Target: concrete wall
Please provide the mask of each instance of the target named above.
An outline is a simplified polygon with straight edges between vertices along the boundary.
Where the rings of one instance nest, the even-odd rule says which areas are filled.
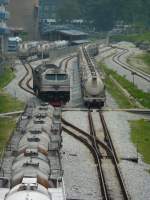
[[[10,0],[10,2],[8,6],[8,9],[10,13],[10,19],[8,21],[8,25],[12,27],[22,27],[27,33],[28,31],[28,39],[36,39],[37,28],[37,24],[36,23],[37,19],[35,17],[34,12],[34,8],[36,1],[37,0]]]

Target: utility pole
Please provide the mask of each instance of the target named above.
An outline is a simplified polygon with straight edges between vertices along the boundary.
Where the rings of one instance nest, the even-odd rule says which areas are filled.
[[[109,46],[110,40],[110,32],[108,32],[106,39],[106,46]]]
[[[132,79],[133,82],[133,86],[135,83],[134,76],[136,73],[132,71],[131,73],[133,80]]]

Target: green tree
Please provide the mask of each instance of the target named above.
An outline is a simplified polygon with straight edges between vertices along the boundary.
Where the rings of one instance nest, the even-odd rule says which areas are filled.
[[[75,19],[80,17],[80,5],[78,0],[71,1],[69,0],[62,0],[62,2],[59,7],[57,11],[57,14],[58,18],[62,20],[63,21]]]
[[[58,14],[59,18],[63,20],[69,19],[75,19],[80,18],[84,19],[88,21],[93,21],[96,28],[100,30],[107,30],[112,28],[114,24],[117,20],[122,20],[126,23],[128,24],[132,24],[140,26],[150,27],[150,0],[85,0],[73,0],[75,1],[67,0],[61,0],[61,2],[60,6],[58,10]]]

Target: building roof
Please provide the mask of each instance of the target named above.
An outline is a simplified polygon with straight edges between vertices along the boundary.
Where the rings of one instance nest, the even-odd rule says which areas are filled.
[[[9,36],[8,41],[13,42],[21,42],[23,40],[19,37],[10,37]]]
[[[86,33],[81,31],[75,30],[60,30],[57,32],[59,32],[66,35],[77,36],[84,36],[89,34]]]
[[[88,40],[77,40],[70,42],[73,44],[80,45],[78,44],[88,43],[90,41]]]

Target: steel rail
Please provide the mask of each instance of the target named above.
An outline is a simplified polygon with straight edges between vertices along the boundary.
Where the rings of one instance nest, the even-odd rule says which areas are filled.
[[[31,82],[31,77],[27,80],[25,84],[27,87],[24,86],[23,83],[25,79],[29,76],[29,70],[27,66],[25,65],[28,64],[25,60],[21,60],[22,63],[25,68],[26,72],[25,74],[21,79],[18,84],[20,88],[29,93],[33,95],[35,95],[29,84],[30,80]]]
[[[117,176],[122,190],[123,196],[125,200],[129,200],[130,198],[126,188],[126,186],[123,179],[121,172],[118,165],[119,161],[117,155],[117,154],[114,147],[113,142],[112,140],[108,129],[107,126],[105,119],[102,113],[103,112],[99,112],[99,116],[102,124],[105,136],[108,146],[111,148],[112,152],[112,160],[114,164]]]
[[[74,130],[70,132],[74,132],[75,131],[79,133],[84,136],[82,138],[87,141],[92,145],[95,150],[95,151],[97,154],[99,159],[102,159],[102,155],[98,152],[100,151],[95,149],[100,149],[99,148],[99,147],[103,147],[107,153],[107,157],[111,159],[114,165],[116,174],[118,178],[118,179],[121,189],[123,196],[123,197],[125,200],[129,200],[130,198],[126,189],[126,187],[119,168],[118,163],[119,161],[113,150],[112,149],[114,148],[110,147],[113,145],[109,145],[108,139],[106,139],[107,144],[101,141],[96,136],[91,135],[88,133],[79,128],[62,118],[62,120],[63,124],[67,126],[72,128]],[[105,121],[105,125],[103,125],[104,120],[103,118],[102,126],[104,126],[105,126],[104,131],[108,130],[106,123]],[[102,186],[100,175],[99,176],[99,181]],[[89,122],[92,124],[89,126],[94,126],[93,122]],[[95,148],[94,143],[98,143],[96,145],[97,147]],[[95,127],[92,127],[92,131],[95,131],[94,128]],[[63,125],[63,129],[65,130],[66,129]],[[90,116],[90,121],[92,121],[91,118]],[[103,194],[103,190],[101,190],[102,192]],[[101,165],[101,160],[100,163]],[[70,131],[69,129],[68,131]],[[101,121],[101,118],[100,119]],[[97,163],[97,160],[96,161]],[[98,171],[98,168],[97,169]],[[99,175],[99,172],[98,173]],[[103,195],[104,197],[104,194]],[[109,199],[109,196],[108,197]]]
[[[65,62],[65,66],[67,61],[67,60],[72,58],[72,56],[68,56],[64,58],[59,62],[59,67],[62,68],[64,62]]]
[[[92,154],[94,158],[96,164],[98,175],[100,186],[101,190],[102,188],[102,183],[101,176],[101,172],[100,167],[101,169],[101,165],[100,161],[99,156],[96,150],[88,141],[88,140],[81,136],[79,136],[75,134],[71,131],[63,127],[62,126],[62,130],[63,130],[69,134],[69,135],[73,136],[73,137],[86,145]],[[104,195],[102,190],[103,199],[105,200],[109,200],[109,197],[105,196]]]
[[[120,60],[121,56],[122,56],[130,51],[128,49],[116,47],[116,48],[121,50],[123,51],[116,54],[112,57],[113,62],[114,62],[125,69],[129,71],[133,74],[147,81],[148,82],[150,82],[150,75],[146,73],[141,70],[137,69],[136,70],[131,68],[132,67],[124,63]]]
[[[101,185],[101,189],[103,197],[103,199],[107,200],[108,198],[109,200],[109,195],[107,186],[103,170],[102,166],[102,162],[101,160],[102,156],[96,139],[96,134],[93,121],[90,110],[88,112],[88,119],[90,127],[90,134],[92,135],[93,139],[92,143],[95,150],[97,154],[97,159],[98,169],[99,177]]]
[[[112,151],[113,152],[113,156],[115,157],[117,163],[119,163],[119,161],[116,151],[114,147],[113,142],[110,135],[109,130],[108,130],[106,122],[103,115],[101,111],[99,111],[99,117],[102,124],[105,136],[105,139],[109,147]]]
[[[70,123],[63,118],[61,118],[62,123],[66,126],[70,127],[74,130],[80,133],[86,138],[88,138],[91,142],[93,139],[93,137],[88,133],[78,127],[77,127],[74,125]],[[97,138],[96,139],[98,144],[109,153],[110,156],[112,153],[111,149],[104,143]]]

